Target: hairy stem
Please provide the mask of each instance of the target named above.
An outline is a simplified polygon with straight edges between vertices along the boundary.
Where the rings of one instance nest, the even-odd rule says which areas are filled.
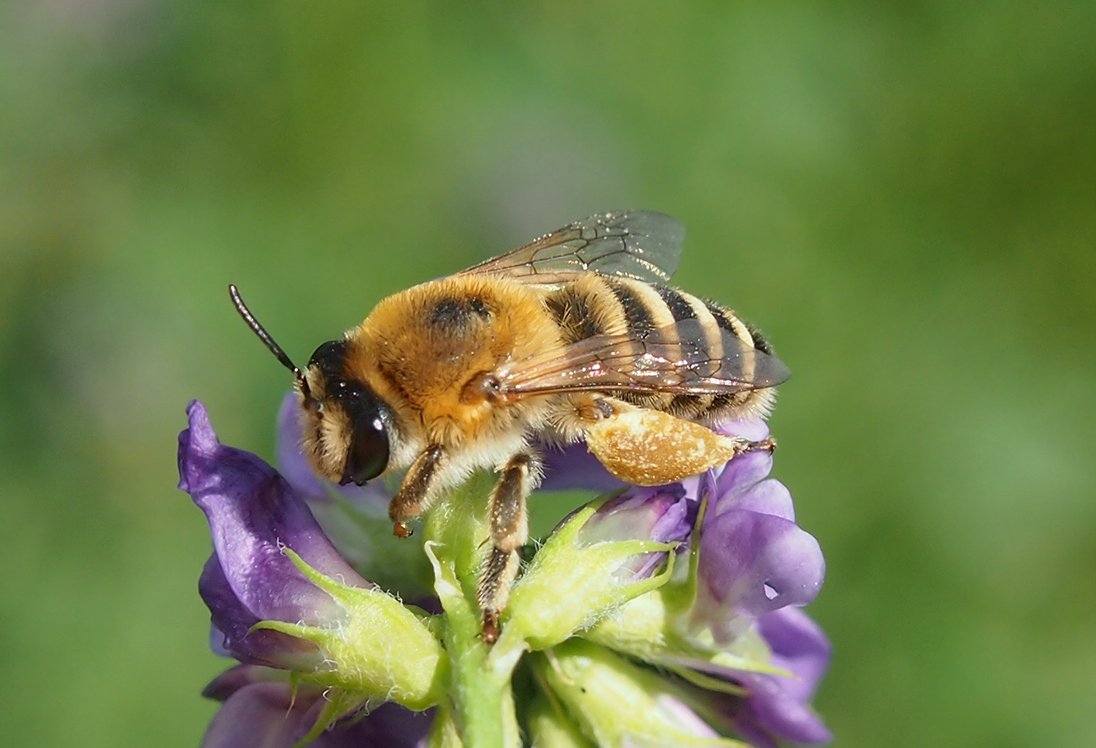
[[[490,473],[478,473],[453,492],[429,513],[425,525],[425,538],[435,573],[435,587],[446,614],[447,623],[443,638],[450,660],[452,715],[465,748],[493,748],[499,746],[519,746],[520,742],[511,689],[511,675],[521,654],[521,649],[500,650],[484,644],[481,633],[481,613],[476,602],[476,590],[485,558],[491,549],[486,514],[487,501],[494,479]]]

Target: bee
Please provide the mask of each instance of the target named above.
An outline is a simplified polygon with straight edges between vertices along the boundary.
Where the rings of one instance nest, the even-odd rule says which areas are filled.
[[[303,370],[296,366],[252,314],[233,285],[228,288],[235,307],[250,328],[295,378],[303,428],[302,450],[315,470],[333,482],[361,484],[387,474],[406,471],[388,509],[397,537],[411,535],[408,525],[478,469],[493,469],[499,477],[487,500],[491,543],[477,591],[484,640],[493,643],[519,563],[518,549],[528,540],[526,498],[541,483],[544,446],[583,442],[611,474],[632,485],[661,485],[703,472],[748,450],[773,448],[772,441],[753,442],[716,433],[711,428],[728,419],[768,416],[776,387],[789,375],[762,335],[727,308],[666,285],[679,262],[685,230],[674,218],[656,212],[623,211],[592,215],[458,273],[412,287],[381,300],[361,324],[317,348]]]

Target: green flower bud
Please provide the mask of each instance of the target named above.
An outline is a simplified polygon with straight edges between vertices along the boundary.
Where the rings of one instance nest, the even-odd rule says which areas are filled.
[[[645,661],[658,664],[705,688],[738,694],[742,690],[718,679],[706,677],[695,669],[710,670],[712,666],[740,671],[787,675],[786,671],[771,665],[771,649],[754,626],[748,626],[732,641],[721,645],[709,631],[689,627],[677,604],[680,595],[673,582],[652,593],[633,599],[610,613],[582,634],[583,638]]]
[[[585,506],[569,518],[551,535],[513,589],[509,604],[509,618],[505,622],[499,645],[504,651],[515,638],[522,640],[533,650],[546,649],[564,641],[576,632],[586,629],[628,601],[662,585],[671,576],[676,542],[661,542],[645,537],[606,538],[598,531],[595,516],[606,501]],[[665,569],[655,574],[637,574],[637,561],[657,556],[666,557]],[[585,532],[589,523],[591,532]]]
[[[598,745],[617,746],[660,746],[745,748],[746,744],[721,736],[697,714],[697,707],[703,707],[688,686],[675,681],[658,672],[641,667],[602,647],[575,638],[531,659],[536,674],[552,691],[570,714],[574,715],[584,735]]]
[[[542,692],[538,692],[529,705],[527,713],[527,726],[531,743],[539,748],[595,748],[594,744],[584,736],[578,726],[557,700],[550,700]]]

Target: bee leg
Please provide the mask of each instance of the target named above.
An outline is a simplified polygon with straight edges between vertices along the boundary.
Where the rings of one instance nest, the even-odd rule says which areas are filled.
[[[531,454],[522,452],[512,457],[500,472],[500,477],[491,494],[488,511],[490,523],[492,550],[485,563],[477,591],[477,602],[483,614],[483,639],[490,645],[497,640],[499,633],[498,619],[506,604],[512,584],[519,570],[518,550],[528,539],[528,519],[526,509],[526,498],[539,483],[541,470],[539,460]]]
[[[586,422],[584,438],[589,449],[609,472],[627,483],[649,486],[671,483],[727,462],[742,452],[773,449],[776,443],[771,439],[754,442],[741,438],[722,435],[700,424],[677,417],[662,411],[638,407],[615,399],[603,398],[580,404],[578,414]]]
[[[432,505],[439,493],[437,477],[444,466],[446,454],[441,446],[434,445],[427,448],[411,465],[399,489],[389,504],[389,515],[394,524],[392,533],[399,537],[409,537],[412,533],[406,522],[418,517]]]
[[[771,436],[758,441],[750,441],[735,437],[731,437],[740,443],[740,448],[737,454],[759,451],[765,451],[771,454],[775,451],[777,444],[776,440]]]
[[[510,589],[519,569],[519,554],[516,550],[507,552],[493,546],[490,556],[486,560],[477,592],[477,601],[483,614],[482,625],[482,636],[485,643],[494,644],[497,640],[500,632],[499,617],[506,604]]]

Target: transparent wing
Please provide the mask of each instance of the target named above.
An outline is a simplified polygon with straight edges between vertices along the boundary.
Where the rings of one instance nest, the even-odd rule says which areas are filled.
[[[685,320],[676,324],[657,329],[640,339],[625,335],[597,335],[566,346],[562,351],[547,352],[498,372],[501,394],[506,397],[588,391],[629,392],[639,394],[674,394],[717,395],[776,386],[788,378],[790,372],[780,360],[743,342],[731,332],[722,328],[706,329],[696,320]]]
[[[618,211],[594,215],[544,235],[521,247],[467,269],[462,274],[482,274],[501,275],[532,284],[553,285],[572,279],[575,273],[587,272],[626,277],[647,282],[661,283],[669,280],[679,263],[685,234],[684,227],[675,219],[665,214],[648,211]]]

